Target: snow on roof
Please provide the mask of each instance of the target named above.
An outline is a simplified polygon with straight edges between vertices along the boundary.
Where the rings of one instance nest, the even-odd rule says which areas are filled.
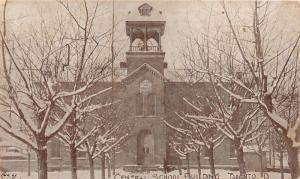
[[[188,70],[184,69],[165,69],[164,72],[165,77],[170,81],[173,82],[192,82],[190,83],[197,82],[209,82],[209,80],[206,75],[200,74],[192,74],[188,73]]]

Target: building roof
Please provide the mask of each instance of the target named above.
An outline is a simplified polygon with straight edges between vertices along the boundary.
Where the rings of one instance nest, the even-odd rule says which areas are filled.
[[[164,75],[169,81],[176,82],[181,82],[192,83],[201,82],[199,83],[205,82],[209,82],[209,79],[203,74],[191,74],[189,70],[185,69],[171,69],[169,68],[164,70]]]
[[[23,148],[23,149],[27,146],[21,142],[16,140],[17,139],[11,138],[7,139],[4,139],[4,140],[0,142],[0,147],[13,147],[22,148]]]
[[[163,81],[168,81],[166,77],[165,77],[157,70],[150,65],[146,63],[145,63],[139,67],[126,76],[123,80],[122,78],[122,82],[128,82],[128,81],[136,76],[135,74],[136,74],[142,70],[145,70],[143,69],[150,71],[151,73],[152,74]]]

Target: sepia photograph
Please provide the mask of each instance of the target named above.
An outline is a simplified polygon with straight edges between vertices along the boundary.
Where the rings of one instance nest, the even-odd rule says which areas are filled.
[[[300,179],[300,1],[270,0],[0,0],[0,39],[1,43],[0,62],[0,179]]]

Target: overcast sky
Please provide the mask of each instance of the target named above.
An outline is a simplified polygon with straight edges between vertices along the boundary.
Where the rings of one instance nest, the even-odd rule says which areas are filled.
[[[162,39],[162,43],[163,49],[166,53],[166,60],[169,64],[169,67],[180,64],[181,59],[178,55],[183,43],[185,36],[189,35],[191,31],[200,34],[205,33],[208,25],[208,17],[211,16],[211,20],[210,35],[214,35],[213,28],[227,25],[226,19],[222,13],[222,9],[219,1],[177,1],[173,0],[167,1],[163,0],[157,1],[142,1],[126,0],[119,1],[115,0],[115,18],[118,23],[116,35],[118,42],[117,46],[125,46],[124,51],[128,50],[128,38],[125,33],[125,21],[132,14],[128,15],[128,11],[137,12],[137,7],[145,2],[150,4],[157,13],[161,9],[163,17],[166,22],[166,26],[165,33]],[[24,33],[38,27],[41,15],[50,23],[54,23],[53,18],[58,12],[62,10],[60,5],[54,0],[50,1],[26,0],[9,0],[7,12],[7,17],[9,25],[8,29],[12,29],[15,33]],[[286,35],[288,40],[289,35],[297,33],[300,28],[300,2],[289,2],[277,1],[272,3],[270,16],[271,21],[276,22],[275,29]],[[236,24],[241,26],[251,26],[251,12],[254,2],[238,1],[228,3],[231,17],[236,19]],[[101,1],[100,6],[101,17],[97,19],[100,26],[99,31],[106,29],[111,27],[111,23],[112,1]],[[73,9],[81,16],[80,9]],[[89,5],[93,8],[93,2]]]

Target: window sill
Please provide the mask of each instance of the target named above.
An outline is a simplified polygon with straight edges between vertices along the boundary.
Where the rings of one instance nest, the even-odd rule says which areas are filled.
[[[202,158],[208,160],[210,158],[208,157],[204,157]]]
[[[59,157],[51,157],[51,159],[55,160],[59,160],[63,158]]]
[[[238,158],[236,157],[229,157],[230,160],[236,160]]]

